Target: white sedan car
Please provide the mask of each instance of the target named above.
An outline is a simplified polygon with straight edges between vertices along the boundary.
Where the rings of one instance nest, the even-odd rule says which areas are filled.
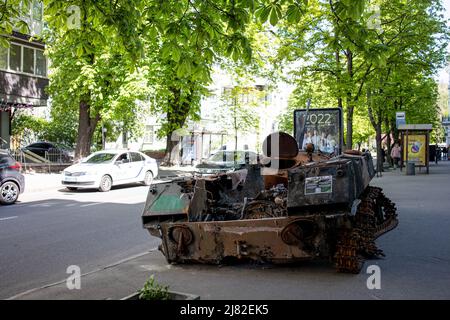
[[[81,188],[98,188],[99,191],[106,192],[110,190],[112,186],[140,182],[146,185],[150,185],[155,177],[158,175],[158,166],[155,159],[151,158],[140,152],[124,150],[123,151],[114,150],[110,151],[100,151],[92,154],[80,162],[65,169],[63,172],[62,184],[68,189],[72,191]]]

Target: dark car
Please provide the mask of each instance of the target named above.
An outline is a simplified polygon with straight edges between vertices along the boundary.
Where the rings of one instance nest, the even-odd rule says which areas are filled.
[[[252,164],[256,164],[259,162],[259,158],[258,154],[252,151],[242,150],[231,151],[229,150],[221,150],[212,155],[207,159],[201,163],[196,166],[196,172],[202,174],[213,174],[233,171],[238,170],[245,166],[247,163]]]
[[[60,144],[49,142],[35,142],[23,148],[23,150],[32,152],[40,157],[48,160],[52,162],[61,162],[68,163],[73,160],[73,152],[67,147]]]
[[[7,205],[12,204],[16,202],[20,194],[24,192],[25,184],[25,180],[24,176],[20,172],[21,164],[13,159],[8,152],[0,150],[0,204]]]

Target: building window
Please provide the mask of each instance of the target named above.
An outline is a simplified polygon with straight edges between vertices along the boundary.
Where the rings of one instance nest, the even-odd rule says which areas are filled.
[[[0,69],[7,69],[8,67],[8,48],[3,48],[5,47],[0,46]]]
[[[23,66],[22,70],[23,72],[33,74],[34,72],[34,49],[27,47],[23,47]]]
[[[10,52],[9,57],[9,69],[13,71],[22,71],[21,68],[21,61],[22,57],[21,52],[22,47],[18,45],[12,44],[11,44],[9,52]]]
[[[16,44],[11,44],[9,49],[7,48],[0,48],[0,69],[8,71],[17,72],[40,76],[45,77],[47,76],[47,62],[43,50],[33,48]],[[9,66],[7,65],[9,60]]]
[[[144,138],[144,144],[153,144],[154,142],[154,126],[152,125],[146,125],[145,133]]]
[[[33,20],[41,22],[43,18],[43,7],[42,2],[38,1],[34,1],[33,4],[33,10],[32,14]]]
[[[47,74],[47,66],[46,59],[44,55],[42,50],[36,50],[36,75],[43,76],[45,77]]]

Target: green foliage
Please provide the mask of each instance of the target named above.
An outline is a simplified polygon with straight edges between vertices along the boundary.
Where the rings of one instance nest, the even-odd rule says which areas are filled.
[[[16,114],[12,120],[12,135],[20,135],[27,129],[31,130],[35,134],[42,139],[47,126],[49,122],[44,119],[24,114]]]
[[[223,0],[219,1],[192,1],[182,2],[173,0],[164,2],[146,1],[144,13],[144,42],[146,65],[150,66],[151,71],[148,78],[152,86],[150,97],[153,113],[166,115],[160,118],[161,128],[158,133],[159,137],[170,136],[172,132],[185,126],[187,119],[199,120],[200,102],[202,97],[208,94],[207,86],[211,83],[211,72],[213,67],[223,56],[236,61],[241,60],[250,61],[252,48],[245,34],[246,26],[249,22],[254,5],[253,1],[243,1],[231,2]]]
[[[136,116],[147,108],[139,109],[132,101],[147,98],[150,102],[151,111],[155,114],[162,114],[159,136],[168,136],[185,125],[187,119],[199,120],[200,99],[208,93],[207,87],[212,81],[210,76],[213,66],[226,58],[236,63],[252,61],[254,34],[248,33],[247,28],[253,24],[260,25],[269,20],[272,27],[284,18],[294,22],[299,20],[307,5],[307,0],[256,1],[252,0],[234,1],[223,0],[187,1],[169,0],[165,1],[147,0],[90,1],[76,0],[69,3],[80,8],[80,28],[72,28],[70,23],[73,13],[67,10],[67,3],[55,0],[46,0],[46,20],[50,29],[45,38],[49,48],[48,55],[52,61],[52,66],[49,90],[55,105],[74,111],[82,104],[89,106],[89,121],[85,125],[88,135],[96,131],[97,123],[119,126],[137,133],[140,129]]]
[[[296,64],[291,74],[297,87],[290,100],[290,111],[279,119],[283,129],[292,129],[292,110],[299,106],[304,107],[307,98],[311,96],[314,107],[323,106],[341,106],[345,111],[346,129],[349,134],[349,148],[353,137],[357,143],[373,133],[372,129],[366,130],[368,123],[375,127],[381,125],[384,132],[395,131],[392,124],[395,120],[395,111],[406,111],[408,123],[433,123],[437,126],[438,111],[436,90],[437,86],[432,77],[445,61],[445,50],[449,35],[449,31],[440,13],[442,8],[439,1],[418,0],[407,4],[401,0],[356,1],[352,0],[324,1],[309,1],[307,9],[298,23],[283,23],[278,33],[283,43],[278,53],[278,60]],[[373,23],[374,16],[373,5],[378,5],[380,9],[378,25]]]
[[[25,139],[24,133],[33,134],[31,138],[35,137],[37,140],[54,142],[73,148],[75,144],[76,134],[76,114],[66,114],[64,118],[58,115],[60,114],[55,114],[52,109],[51,119],[47,120],[42,118],[26,114],[15,114],[12,121],[12,134],[22,140]],[[25,141],[25,143],[34,142],[36,141]]]
[[[222,128],[227,132],[233,133],[236,144],[240,134],[244,134],[257,131],[259,128],[259,113],[264,110],[264,96],[266,93],[255,88],[247,84],[241,83],[241,84],[231,88],[227,88],[221,97],[221,102],[215,110],[215,117],[221,128]],[[235,145],[235,149],[238,149],[237,145]]]
[[[113,6],[109,1],[72,1],[70,5],[77,5],[80,9],[79,26],[71,26],[70,22],[73,14],[66,3],[54,0],[46,0],[45,19],[48,24],[48,30],[44,35],[47,45],[47,54],[51,61],[49,93],[52,98],[52,107],[63,114],[79,113],[80,105],[84,103],[88,106],[89,119],[83,120],[87,131],[79,133],[88,137],[94,135],[100,124],[110,128],[107,132],[110,137],[117,135],[117,131],[127,130],[130,137],[142,133],[142,124],[137,116],[145,114],[147,107],[142,103],[136,103],[140,100],[146,100],[149,94],[147,79],[149,70],[147,66],[139,63],[142,52],[139,30],[142,22],[141,17],[142,5],[141,1],[115,1]],[[82,121],[81,117],[77,122]]]
[[[153,274],[146,282],[143,287],[139,292],[139,299],[142,300],[169,300],[170,296],[168,289],[168,286],[163,286],[157,283],[154,278]]]
[[[33,2],[30,0],[9,0],[7,1],[2,1],[0,4],[0,46],[9,47],[9,42],[7,36],[12,34],[13,30],[17,30],[24,34],[28,33],[29,27],[27,23],[23,18],[24,12],[26,8],[29,8],[29,5]]]

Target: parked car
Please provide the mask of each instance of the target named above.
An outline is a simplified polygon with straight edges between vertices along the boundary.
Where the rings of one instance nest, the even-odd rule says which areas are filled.
[[[72,149],[68,147],[61,144],[50,142],[35,142],[23,148],[23,150],[28,150],[41,157],[49,160],[52,162],[60,162],[69,163],[73,161],[74,153]]]
[[[258,154],[252,151],[242,150],[231,151],[229,150],[220,150],[212,155],[201,163],[195,167],[197,173],[204,174],[213,174],[232,171],[237,170],[245,166],[247,162],[250,164],[255,164],[259,162],[259,158]]]
[[[158,174],[158,166],[155,159],[151,158],[140,152],[124,150],[108,150],[104,151],[99,151],[92,154],[80,162],[65,169],[63,172],[62,184],[72,191],[81,188],[98,188],[99,191],[106,192],[110,190],[112,186],[123,184],[136,183],[140,182],[148,186]]]
[[[6,205],[10,205],[16,202],[20,194],[24,192],[25,186],[25,180],[24,176],[20,172],[21,168],[21,164],[14,159],[7,151],[0,150],[0,204]]]

